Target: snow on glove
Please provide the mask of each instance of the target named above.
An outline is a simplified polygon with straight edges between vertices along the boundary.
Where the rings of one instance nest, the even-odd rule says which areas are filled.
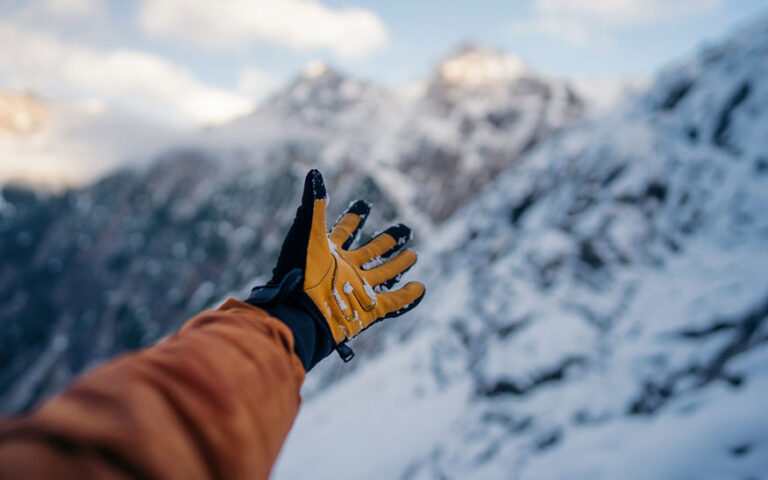
[[[370,211],[370,205],[362,200],[353,202],[328,235],[326,223],[327,194],[322,176],[318,170],[311,170],[306,177],[301,205],[282,247],[272,278],[267,286],[254,288],[249,303],[262,304],[278,301],[282,298],[291,298],[304,306],[330,335],[333,345],[346,362],[354,356],[345,341],[354,337],[378,320],[398,316],[414,308],[424,296],[425,286],[418,282],[409,282],[398,290],[388,291],[400,278],[403,273],[414,265],[417,259],[416,253],[404,248],[411,237],[411,229],[401,223],[390,227],[359,248],[349,250]]]

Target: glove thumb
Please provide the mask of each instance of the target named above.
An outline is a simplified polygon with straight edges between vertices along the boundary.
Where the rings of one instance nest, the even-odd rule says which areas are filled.
[[[279,283],[290,270],[299,268],[303,273],[306,269],[307,253],[310,240],[314,243],[322,238],[322,244],[328,249],[325,228],[325,211],[327,195],[322,173],[312,168],[305,178],[301,204],[297,210],[296,216],[292,224],[281,248],[277,263],[272,273],[272,278],[269,283]]]

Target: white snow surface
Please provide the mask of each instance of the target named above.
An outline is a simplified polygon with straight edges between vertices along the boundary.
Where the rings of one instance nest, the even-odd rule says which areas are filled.
[[[768,21],[764,21],[661,73],[650,90],[623,109],[586,122],[542,144],[488,185],[475,201],[458,211],[422,247],[416,275],[428,285],[427,298],[412,314],[366,333],[380,336],[384,351],[374,358],[364,359],[348,377],[306,399],[273,474],[275,480],[335,477],[377,479],[681,479],[768,478],[768,375],[768,110]]]

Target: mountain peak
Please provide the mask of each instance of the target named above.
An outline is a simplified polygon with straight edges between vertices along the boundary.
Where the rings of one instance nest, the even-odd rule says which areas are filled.
[[[513,80],[529,72],[528,68],[521,58],[512,54],[492,49],[473,43],[466,43],[458,48],[438,65],[436,74],[443,81],[453,85],[465,87],[474,87]]]
[[[315,60],[306,64],[304,68],[296,79],[296,83],[324,83],[329,81],[334,82],[349,79],[349,76],[336,68],[332,65],[320,60]]]
[[[318,60],[307,63],[305,67],[300,78],[309,80],[317,78],[329,73],[334,73],[325,62]]]

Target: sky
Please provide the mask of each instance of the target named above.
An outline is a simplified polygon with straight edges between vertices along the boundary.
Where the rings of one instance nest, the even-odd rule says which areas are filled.
[[[721,36],[742,22],[768,13],[766,0],[477,0],[473,1],[303,0],[0,0],[0,92],[31,92],[45,100],[94,102],[154,118],[167,124],[197,126],[223,122],[252,110],[260,101],[302,71],[311,62],[320,60],[357,77],[392,85],[408,84],[428,75],[433,65],[461,43],[471,41],[517,54],[541,74],[572,80],[648,77],[661,66],[694,50],[698,45]]]

